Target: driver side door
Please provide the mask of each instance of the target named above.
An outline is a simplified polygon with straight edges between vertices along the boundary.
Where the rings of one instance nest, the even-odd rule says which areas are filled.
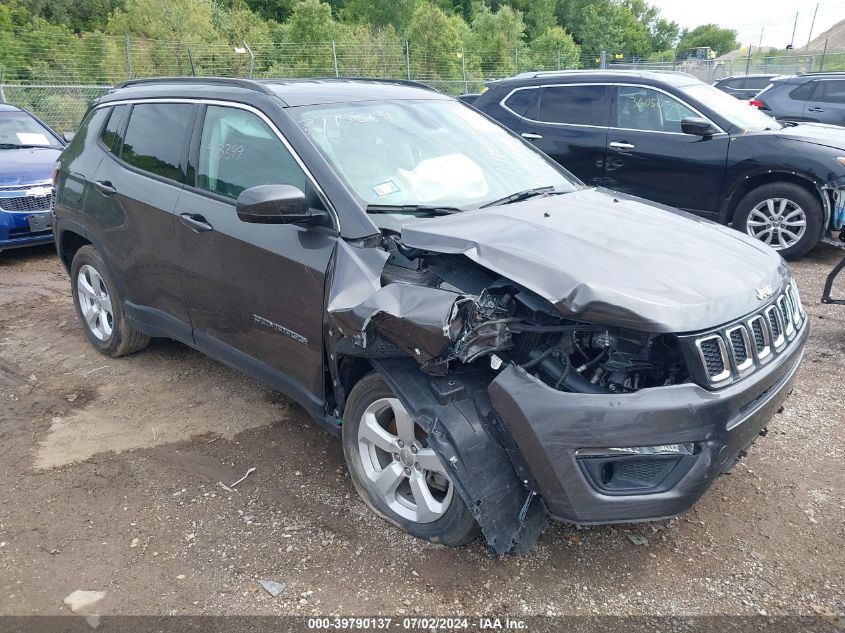
[[[203,105],[195,124],[189,159],[188,180],[175,208],[181,274],[196,346],[207,353],[254,376],[301,401],[317,405],[324,389],[322,319],[325,277],[335,245],[336,232],[328,228],[281,224],[259,224],[240,221],[234,207],[240,191],[261,184],[290,184],[305,191],[315,209],[322,205],[305,173],[276,127],[255,109],[234,105]]]
[[[613,88],[611,111],[611,125],[607,138],[607,158],[605,163],[606,187],[708,217],[717,215],[728,150],[729,136],[722,132],[706,137],[682,133],[681,120],[687,117],[702,117],[699,113],[670,94],[652,87],[631,85],[618,85]]]

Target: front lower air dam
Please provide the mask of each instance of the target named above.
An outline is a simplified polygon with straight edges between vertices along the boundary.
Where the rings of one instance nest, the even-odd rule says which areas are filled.
[[[599,493],[609,495],[640,495],[661,492],[671,489],[689,470],[695,460],[695,444],[690,443],[648,446],[628,447],[590,448],[579,449],[576,453],[578,465],[592,487]]]

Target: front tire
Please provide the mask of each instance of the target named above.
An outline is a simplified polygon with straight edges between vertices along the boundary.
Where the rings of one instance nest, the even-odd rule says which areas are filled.
[[[351,391],[344,413],[342,430],[344,453],[352,481],[361,499],[378,515],[415,537],[451,546],[460,546],[476,538],[480,528],[458,493],[446,470],[433,450],[427,446],[426,436],[380,376],[374,372],[361,379]]]
[[[102,353],[112,357],[119,357],[142,350],[149,344],[150,338],[135,329],[127,323],[118,294],[100,254],[94,246],[86,245],[79,249],[73,259],[70,272],[73,298],[77,313],[86,335],[93,346]]]
[[[771,183],[756,188],[746,195],[738,204],[734,218],[734,227],[750,236],[763,242],[775,249],[786,259],[791,260],[800,258],[810,251],[821,239],[823,228],[823,212],[820,202],[811,192],[799,185],[792,183]]]

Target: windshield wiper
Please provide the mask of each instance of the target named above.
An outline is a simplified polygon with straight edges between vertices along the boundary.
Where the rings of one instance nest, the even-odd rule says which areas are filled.
[[[0,143],[0,149],[18,149],[41,148],[51,148],[55,146],[47,145],[25,144],[4,143]]]
[[[464,210],[456,207],[433,205],[389,205],[371,204],[366,207],[366,213],[383,214],[408,214],[423,213],[437,216],[448,215],[462,212]]]
[[[547,194],[554,192],[554,186],[544,186],[531,189],[523,190],[497,200],[484,204],[479,208],[486,208],[499,205],[508,204]]]

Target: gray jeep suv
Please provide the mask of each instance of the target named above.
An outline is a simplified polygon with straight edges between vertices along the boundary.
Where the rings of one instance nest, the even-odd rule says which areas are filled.
[[[296,401],[325,431],[341,437],[351,479],[362,499],[375,513],[417,537],[456,546],[482,533],[494,552],[524,551],[533,545],[549,518],[585,524],[657,519],[684,512],[750,447],[788,395],[810,328],[788,267],[775,250],[727,228],[621,194],[586,186],[524,140],[464,104],[422,86],[400,82],[331,80],[261,82],[215,79],[161,79],[127,82],[96,101],[59,161],[54,226],[58,252],[68,271],[79,322],[91,344],[106,355],[120,356],[143,349],[153,336],[176,339],[263,381]]]

